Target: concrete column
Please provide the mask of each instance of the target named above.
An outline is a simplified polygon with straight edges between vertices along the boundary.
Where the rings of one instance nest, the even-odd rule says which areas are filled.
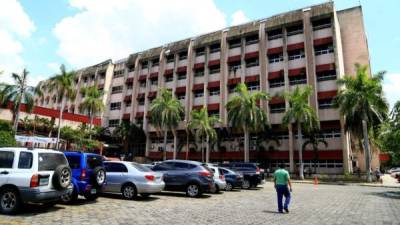
[[[150,148],[151,144],[151,140],[149,135],[150,134],[146,133],[146,144],[145,153],[145,157],[149,157]]]
[[[149,130],[149,122],[147,117],[150,104],[150,101],[148,97],[148,92],[149,94],[151,83],[150,85],[149,79],[146,78],[146,82],[145,101],[144,110],[143,127],[145,132],[148,132]],[[149,60],[147,66],[147,71],[146,75],[149,76],[151,66],[151,62]],[[147,58],[146,60],[148,60]]]
[[[260,22],[259,33],[259,55],[260,85],[260,90],[267,93],[269,92],[269,87],[267,83],[268,81],[268,64],[266,55],[267,49],[267,41],[265,25],[265,21],[261,21],[263,22]],[[263,100],[262,102],[261,100],[261,108],[264,109],[267,115],[268,121],[270,121],[269,118],[270,117],[269,112],[268,102]]]
[[[203,106],[207,106],[208,104],[208,91],[207,91],[209,79],[209,69],[207,64],[209,56],[209,46],[205,47],[205,59],[204,76],[204,84],[205,82],[204,89],[204,101]],[[221,92],[221,85],[222,81],[220,84],[220,94]]]
[[[132,120],[136,122],[136,115],[138,106],[137,97],[139,89],[139,82],[138,82],[140,62],[141,55],[138,55],[135,60],[134,67],[133,81],[132,100],[133,117],[134,119]]]
[[[194,44],[194,40],[193,38],[190,42],[188,47],[187,68],[186,80],[187,80],[186,92],[186,96],[185,101],[186,101],[185,110],[185,120],[188,121],[189,121],[190,117],[190,113],[192,109],[193,102],[192,95],[191,90],[192,92],[193,82],[193,72],[192,67],[193,69],[193,65],[194,59],[193,61],[194,53],[193,55],[194,50],[193,46]]]
[[[228,82],[228,74],[229,76],[227,63],[228,51],[228,46],[226,38],[227,36],[227,30],[222,30],[221,41],[220,62],[220,70],[221,84],[227,84]],[[228,100],[228,96],[227,85],[220,85],[221,89],[220,90],[221,103],[220,104],[220,119],[222,124],[220,125],[224,126],[227,126],[228,124],[227,112],[225,106]]]
[[[164,47],[161,51],[159,58],[159,64],[158,81],[158,87],[165,87],[164,77],[164,73],[165,69],[164,69],[166,65],[165,49]],[[174,94],[174,89],[173,92]]]
[[[241,71],[240,69],[241,73],[240,72],[241,82],[244,83],[245,83],[246,70],[245,53],[244,54],[245,50],[245,38],[243,37],[241,37],[240,55],[241,65]]]
[[[345,123],[343,118],[342,117],[340,121],[341,125],[341,136],[342,144],[343,162],[343,172],[346,173],[350,173],[353,171],[352,166],[352,164],[350,154],[350,141],[348,133],[345,129]]]

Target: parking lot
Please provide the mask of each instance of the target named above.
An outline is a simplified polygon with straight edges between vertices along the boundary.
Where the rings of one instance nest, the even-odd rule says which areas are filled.
[[[266,183],[256,190],[241,190],[214,195],[205,195],[198,199],[187,198],[183,193],[164,193],[152,196],[148,199],[140,199],[132,201],[124,200],[117,195],[107,195],[100,198],[95,202],[88,202],[81,198],[76,205],[57,205],[53,206],[37,205],[29,205],[25,207],[22,213],[16,216],[0,216],[0,224],[105,224],[109,225],[118,224],[400,224],[400,198],[398,194],[399,189],[355,186],[320,185],[316,188],[310,184],[294,184],[293,197],[290,214],[276,214],[276,198],[272,183]]]

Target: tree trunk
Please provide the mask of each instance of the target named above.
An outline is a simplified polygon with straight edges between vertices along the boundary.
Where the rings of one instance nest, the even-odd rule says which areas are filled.
[[[299,155],[299,178],[302,180],[304,180],[304,167],[302,157],[302,136],[301,125],[299,121],[297,124],[297,136],[298,136],[297,140]]]
[[[204,138],[202,138],[201,145],[201,160],[204,164]]]
[[[89,138],[91,141],[92,137],[92,128],[94,116],[92,112],[90,114],[89,132]]]
[[[173,146],[174,144],[173,151],[173,158],[175,161],[177,154],[178,139],[176,133],[173,129],[173,135],[174,137],[173,144],[174,142]]]
[[[314,156],[314,173],[317,174],[317,169],[318,153],[318,144],[316,145],[317,144],[313,144]]]
[[[167,140],[167,135],[168,131],[166,129],[164,132],[163,150],[163,159],[165,162],[166,158],[166,154]]]
[[[366,172],[367,182],[372,182],[371,172],[371,168],[370,161],[371,163],[371,158],[370,154],[371,154],[369,142],[368,137],[367,123],[366,120],[362,120],[362,124],[364,140],[365,156],[366,164],[365,162],[366,168]]]
[[[15,116],[14,120],[13,129],[15,133],[16,134],[17,134],[18,124],[19,118],[20,106],[20,102],[19,102],[17,107],[17,111],[15,112]]]
[[[244,130],[244,162],[249,162],[249,130],[246,128],[242,129]]]
[[[209,135],[207,135],[206,138],[206,163],[209,163],[210,150]]]
[[[60,111],[59,112],[58,129],[57,133],[56,146],[57,151],[59,148],[60,135],[61,127],[61,122],[64,109],[65,100],[65,96],[63,96],[61,103]]]

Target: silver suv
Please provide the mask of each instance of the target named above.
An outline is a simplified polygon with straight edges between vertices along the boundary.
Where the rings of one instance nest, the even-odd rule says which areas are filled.
[[[61,196],[71,190],[71,170],[63,153],[58,151],[42,149],[36,149],[30,150],[26,148],[0,148],[0,212],[6,214],[13,214],[17,212],[22,204],[27,202],[36,203],[41,203],[54,202],[59,200]]]

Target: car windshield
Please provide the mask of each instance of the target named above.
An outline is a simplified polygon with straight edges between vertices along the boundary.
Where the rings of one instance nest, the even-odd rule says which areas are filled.
[[[54,171],[58,166],[63,165],[68,165],[68,163],[66,159],[63,154],[59,153],[39,153],[39,166],[38,170],[41,171]]]
[[[144,166],[137,163],[131,163],[132,166],[138,170],[142,172],[152,172],[152,170]]]

